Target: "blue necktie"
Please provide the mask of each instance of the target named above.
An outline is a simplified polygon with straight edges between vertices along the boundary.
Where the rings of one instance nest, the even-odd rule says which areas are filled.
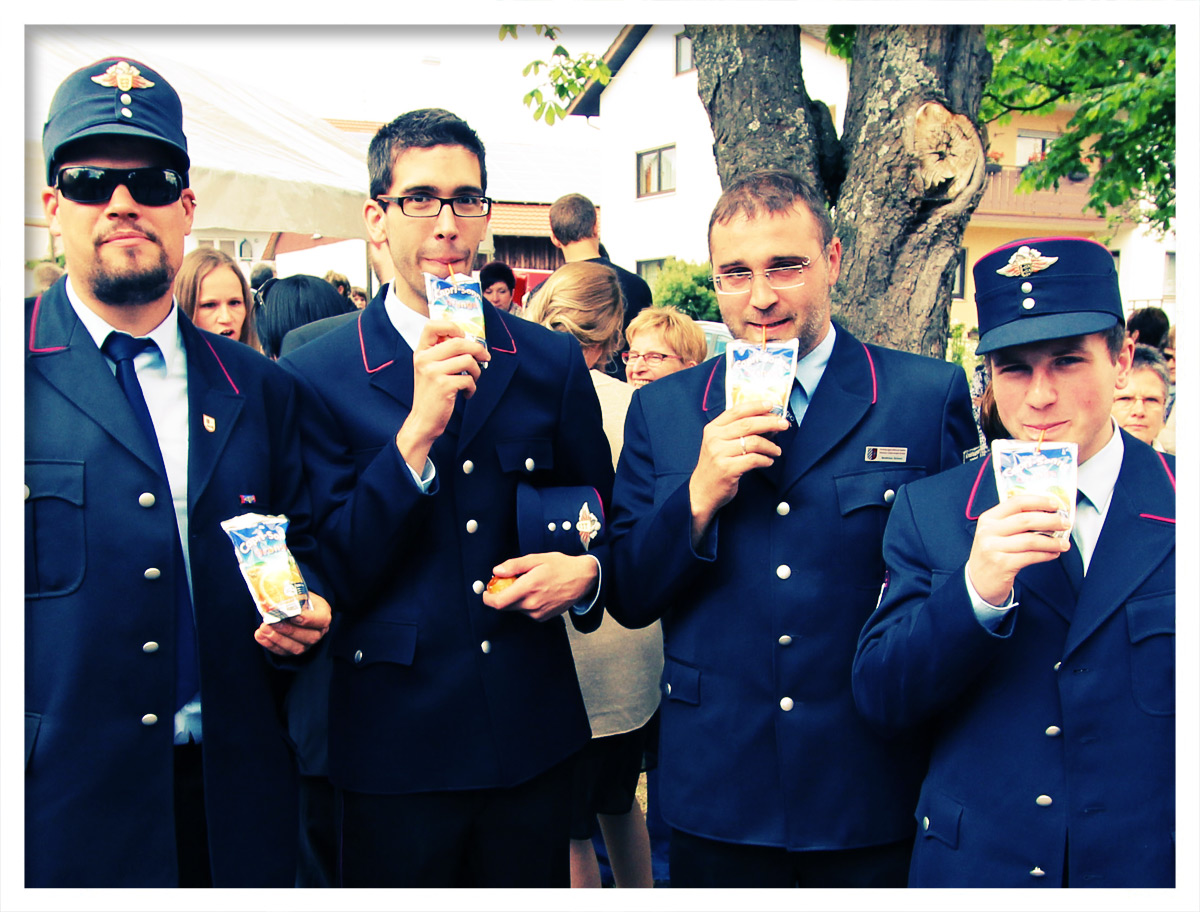
[[[803,387],[798,380],[794,380],[789,402],[796,426],[798,426],[802,420],[809,404],[809,397]]]
[[[1076,594],[1078,594],[1082,586],[1085,573],[1082,558],[1081,550],[1076,539],[1072,538],[1070,549],[1061,556],[1062,566]],[[1077,491],[1077,504],[1081,505],[1089,502],[1087,496],[1081,491]]]
[[[172,516],[174,529],[175,597],[177,620],[175,709],[179,709],[197,694],[199,687],[196,652],[196,636],[186,572],[178,531]],[[133,362],[135,357],[143,351],[158,348],[152,339],[137,339],[125,333],[111,332],[105,341],[101,349],[116,365],[116,377],[139,423],[158,457],[158,466],[163,478],[168,478],[157,435]]]

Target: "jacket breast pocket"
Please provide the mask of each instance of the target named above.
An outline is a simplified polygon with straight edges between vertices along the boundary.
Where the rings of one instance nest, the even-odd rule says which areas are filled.
[[[1173,715],[1175,710],[1175,592],[1168,592],[1132,599],[1125,604],[1130,643],[1131,688],[1134,701],[1145,712],[1152,715]]]
[[[497,458],[502,472],[513,473],[527,477],[554,469],[554,451],[552,441],[547,438],[518,438],[498,441],[496,445]]]
[[[25,468],[25,598],[42,598],[70,595],[81,586],[86,567],[84,462],[80,461],[26,461]]]
[[[418,629],[417,624],[380,621],[361,621],[339,631],[333,646],[334,659],[345,661],[357,667],[364,667],[382,663],[411,666],[414,660]]]
[[[901,485],[923,478],[927,473],[923,466],[906,466],[901,468],[879,469],[836,476],[834,480],[840,514],[845,517],[858,510],[875,507],[889,509]]]

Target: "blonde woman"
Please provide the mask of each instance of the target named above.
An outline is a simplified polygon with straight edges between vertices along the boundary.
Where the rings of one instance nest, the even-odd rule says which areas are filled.
[[[234,339],[261,351],[254,325],[254,299],[242,270],[233,258],[216,248],[200,247],[185,256],[175,281],[174,293],[180,307],[198,328]]]
[[[669,374],[696,365],[706,359],[707,345],[703,330],[691,317],[672,306],[655,306],[640,311],[625,330],[629,350],[622,353],[628,382],[635,389]]]
[[[594,824],[598,817],[617,887],[652,887],[649,837],[644,816],[635,796],[645,744],[645,726],[659,703],[658,684],[663,664],[661,629],[658,622],[640,630],[627,630],[607,616],[599,629],[585,637],[568,628],[578,676],[594,738],[578,757],[574,781],[571,821],[571,886],[600,887],[599,869],[591,841]],[[615,467],[623,441],[624,418],[634,388],[602,371],[621,343],[624,306],[615,272],[601,263],[578,261],[561,266],[542,286],[528,308],[527,317],[551,329],[574,335],[580,342],[602,409],[604,429],[609,440]]]

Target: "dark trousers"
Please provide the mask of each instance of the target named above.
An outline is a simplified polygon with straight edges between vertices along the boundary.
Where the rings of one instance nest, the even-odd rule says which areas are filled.
[[[912,840],[863,848],[821,851],[791,852],[781,848],[727,843],[703,838],[671,829],[670,879],[672,887],[759,887],[862,888],[879,887],[902,888],[907,885]]]
[[[569,887],[569,828],[573,757],[514,787],[392,795],[368,794],[337,790],[340,886],[357,887]]]
[[[336,886],[336,848],[335,805],[334,788],[326,776],[301,776],[299,780],[299,833],[298,862],[296,887],[323,888]]]
[[[174,747],[174,805],[179,887],[213,887],[209,853],[204,798],[202,749],[199,744],[191,743]]]

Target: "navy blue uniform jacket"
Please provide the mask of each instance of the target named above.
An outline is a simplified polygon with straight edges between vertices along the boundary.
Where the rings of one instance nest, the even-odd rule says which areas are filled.
[[[300,379],[304,394],[305,459],[320,518],[320,539],[338,596],[339,621],[331,634],[334,667],[330,703],[330,776],[337,786],[360,792],[390,794],[517,785],[554,765],[587,743],[590,733],[562,617],[541,623],[515,612],[498,612],[482,603],[482,591],[496,563],[517,556],[516,485],[593,485],[605,504],[611,496],[612,468],[597,399],[576,339],[501,313],[484,301],[486,335],[492,357],[471,400],[463,400],[429,455],[437,472],[430,492],[422,493],[395,445],[395,435],[411,409],[414,382],[412,350],[390,323],[384,306],[385,286],[359,317],[300,347],[281,362]],[[576,625],[592,630],[601,621],[604,592],[597,603]]]
[[[640,626],[662,617],[665,659],[660,748],[662,815],[675,828],[710,839],[799,850],[853,848],[902,840],[913,833],[911,814],[922,769],[919,742],[882,739],[857,715],[850,688],[850,669],[858,634],[877,601],[884,577],[880,543],[891,500],[901,484],[961,463],[963,450],[976,442],[965,374],[954,365],[863,344],[839,327],[832,355],[799,429],[782,443],[785,453],[774,467],[745,474],[734,499],[721,509],[697,552],[690,545],[689,478],[697,462],[704,426],[725,409],[725,361],[721,357],[638,389],[629,410],[614,496],[614,576],[620,592],[610,611],[623,625]]]
[[[26,884],[30,886],[174,886],[177,882],[173,806],[173,715],[175,634],[173,536],[178,536],[170,492],[113,372],[69,304],[63,279],[27,311],[25,489]],[[214,881],[217,886],[291,886],[294,880],[297,816],[294,765],[280,720],[281,696],[289,677],[252,638],[260,619],[221,521],[248,512],[288,514],[288,541],[313,591],[325,593],[314,564],[308,498],[302,482],[294,382],[279,367],[240,343],[199,331],[182,315],[179,321],[187,356],[189,413],[188,491],[189,541],[200,664],[206,806]],[[161,577],[146,579],[147,568],[161,569]]]
[[[1123,432],[1125,453],[1111,503],[1077,601],[1059,560],[1027,567],[1016,576],[1014,606],[993,634],[976,621],[963,575],[979,515],[998,503],[992,466],[989,458],[901,490],[886,532],[884,555],[891,575],[883,600],[863,632],[854,668],[854,693],[864,714],[890,731],[921,724],[932,730],[932,756],[916,810],[918,833],[910,880],[912,886],[1006,887],[1062,885],[1065,852],[1072,887],[1166,887],[1174,885],[1174,765],[1175,525],[1174,462]]]

